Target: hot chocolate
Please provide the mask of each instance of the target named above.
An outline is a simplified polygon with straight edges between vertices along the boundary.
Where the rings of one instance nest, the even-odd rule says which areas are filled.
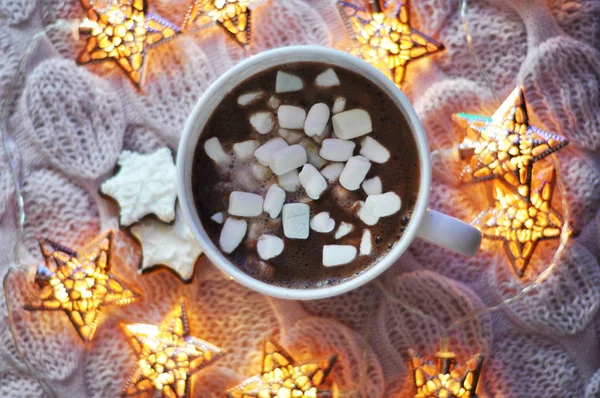
[[[245,273],[267,283],[294,288],[311,288],[339,283],[362,272],[381,258],[401,239],[416,201],[419,188],[419,167],[417,147],[406,119],[396,105],[380,88],[356,73],[323,63],[293,63],[264,71],[247,80],[231,91],[212,114],[195,149],[192,183],[195,204],[204,227],[216,246]]]

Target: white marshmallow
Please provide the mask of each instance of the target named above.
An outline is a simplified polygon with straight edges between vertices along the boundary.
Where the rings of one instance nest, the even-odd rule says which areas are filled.
[[[271,170],[267,167],[261,165],[257,163],[253,163],[251,167],[251,172],[254,177],[258,180],[261,181],[265,181],[270,174],[271,174]]]
[[[329,122],[330,111],[329,107],[323,103],[317,103],[312,106],[309,111],[306,117],[304,125],[304,130],[306,134],[311,137],[320,135],[324,133],[328,120]]]
[[[351,139],[370,133],[372,130],[372,125],[370,116],[368,112],[362,109],[354,109],[336,114],[332,118],[332,122],[335,135],[339,138],[344,139]]]
[[[271,132],[275,124],[274,115],[270,112],[261,111],[255,113],[250,116],[250,123],[255,130],[260,134],[267,134]]]
[[[321,174],[330,182],[336,182],[339,177],[344,167],[344,163],[331,163],[325,167],[321,170]]]
[[[250,223],[247,230],[245,243],[248,248],[252,248],[256,247],[256,244],[261,233],[263,228],[262,223],[256,222],[250,222]]]
[[[316,215],[311,219],[310,224],[310,228],[315,231],[321,233],[329,233],[334,229],[335,225],[335,221],[330,217],[329,212],[321,212]]]
[[[284,247],[284,243],[282,239],[276,236],[272,235],[265,234],[260,236],[258,240],[257,246],[257,250],[260,257],[264,260],[268,260],[277,256],[282,253]]]
[[[219,137],[213,137],[205,141],[204,146],[207,156],[217,163],[220,164],[226,163],[230,161],[230,159],[226,152],[224,151],[218,138]]]
[[[238,143],[233,145],[233,150],[238,160],[244,160],[248,159],[252,157],[256,149],[259,147],[260,143],[258,140],[250,140]]]
[[[345,188],[351,191],[359,189],[360,185],[364,179],[369,170],[371,166],[369,160],[364,157],[359,155],[350,158],[346,164],[339,178],[340,184]]]
[[[269,165],[272,171],[277,175],[282,175],[288,172],[303,166],[307,161],[307,156],[306,151],[303,146],[297,144],[285,147],[284,147],[273,154],[271,161]]]
[[[243,239],[246,233],[247,229],[247,223],[245,220],[241,220],[229,217],[225,222],[221,232],[219,240],[219,244],[223,252],[228,253],[228,254],[234,251],[239,245]]]
[[[332,113],[335,114],[339,113],[343,111],[345,107],[346,101],[345,97],[340,96],[335,98],[332,108]]]
[[[275,110],[280,106],[281,102],[279,98],[272,94],[267,103],[267,105],[271,110]]]
[[[317,169],[313,165],[309,164],[305,164],[302,169],[298,176],[300,183],[304,188],[307,194],[311,199],[318,200],[323,192],[327,187],[327,183],[325,179]]]
[[[355,258],[357,254],[357,250],[354,246],[348,245],[324,245],[323,248],[323,258],[322,256],[323,265],[328,267],[333,266],[337,266],[346,264],[350,262]]]
[[[316,86],[324,88],[331,87],[340,85],[340,81],[337,75],[333,69],[331,67],[325,71],[317,76],[315,80]]]
[[[262,196],[256,194],[238,191],[235,191],[230,194],[228,213],[231,215],[243,217],[252,217],[260,215],[263,209],[263,200]]]
[[[363,201],[359,201],[359,207],[360,207],[357,213],[357,215],[361,220],[364,224],[371,226],[375,225],[379,220],[379,217],[374,215],[366,206],[365,202]]]
[[[309,234],[309,221],[310,209],[308,205],[303,203],[293,203],[291,204],[285,204],[283,207],[282,215],[284,235],[288,238],[293,239],[307,239]]]
[[[303,89],[303,82],[301,78],[282,71],[278,71],[276,78],[276,93],[294,92]]]
[[[241,107],[245,107],[250,105],[256,102],[265,96],[266,93],[262,90],[257,90],[259,91],[255,91],[243,94],[239,96],[237,101],[238,103]]]
[[[367,136],[362,140],[360,154],[368,159],[373,162],[380,163],[384,163],[388,161],[390,157],[390,153],[387,148],[371,137]]]
[[[319,149],[318,145],[313,142],[312,140],[308,138],[299,143],[305,148],[307,155],[307,162],[311,164],[318,169],[322,168],[328,162],[319,155]]]
[[[289,172],[282,175],[278,176],[278,182],[280,187],[286,191],[292,193],[296,192],[300,188],[300,184],[298,176],[298,170],[293,170]]]
[[[222,224],[224,220],[224,214],[221,212],[217,212],[219,213],[215,213],[210,219],[219,224]]]
[[[369,195],[366,200],[365,204],[369,211],[374,215],[378,217],[384,217],[392,215],[399,211],[401,207],[401,200],[399,196],[394,192],[387,192],[387,193],[375,195]]]
[[[285,139],[290,145],[292,144],[296,144],[303,140],[305,136],[304,134],[297,131],[295,131],[287,129],[280,128],[279,131],[279,135]]]
[[[368,229],[364,229],[363,232],[360,245],[360,254],[363,255],[368,255],[371,253],[372,249],[372,237],[371,233]]]
[[[321,157],[327,160],[334,161],[339,161],[341,162],[346,161],[352,157],[354,149],[356,145],[355,143],[351,141],[334,138],[324,139],[319,153]]]
[[[280,127],[284,128],[293,129],[303,129],[306,117],[306,112],[303,108],[295,106],[287,105],[282,105],[278,108],[277,115]]]
[[[381,180],[379,176],[377,176],[370,179],[365,180],[362,184],[363,189],[367,195],[374,195],[381,194],[382,192],[382,184]]]
[[[341,222],[335,234],[335,239],[340,239],[350,233],[354,228],[353,224],[345,222]]]
[[[287,142],[283,138],[277,137],[268,141],[257,149],[254,153],[254,155],[258,162],[264,166],[269,166],[272,159],[273,154],[279,150],[288,146]]]
[[[286,195],[285,191],[276,184],[272,184],[269,188],[267,192],[266,196],[264,200],[263,209],[272,219],[277,218],[280,213],[282,208],[285,201]]]
[[[323,140],[329,137],[331,132],[331,123],[327,123],[324,129],[323,133],[322,133],[319,135],[318,135],[311,137],[314,142],[318,144],[321,144]]]

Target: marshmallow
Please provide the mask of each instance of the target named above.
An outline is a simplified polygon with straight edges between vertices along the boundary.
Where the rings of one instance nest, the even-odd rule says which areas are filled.
[[[307,194],[311,199],[318,200],[323,192],[327,187],[327,183],[325,179],[313,165],[307,163],[303,166],[302,170],[299,174],[299,179],[300,183],[304,188]]]
[[[372,249],[372,237],[371,233],[368,229],[364,229],[363,232],[360,245],[360,254],[363,255],[368,255],[371,253]]]
[[[226,152],[224,151],[218,138],[217,137],[213,137],[205,141],[204,146],[207,156],[217,163],[221,164],[229,162],[230,159]]]
[[[357,215],[361,220],[364,224],[371,226],[375,225],[379,220],[379,217],[374,215],[366,205],[364,201],[359,201],[358,203],[360,208],[359,209],[357,213]]]
[[[277,256],[282,253],[284,247],[284,243],[282,239],[276,236],[272,235],[265,234],[260,236],[258,240],[257,246],[257,250],[260,257],[264,260],[268,260]]]
[[[229,217],[225,222],[221,232],[219,240],[219,244],[223,252],[228,253],[232,253],[239,245],[243,239],[246,233],[247,229],[247,223],[245,220],[241,220]]]
[[[335,225],[335,221],[330,217],[329,212],[321,212],[316,215],[311,219],[310,224],[310,228],[315,231],[321,233],[329,233],[334,229]]]
[[[359,189],[360,185],[364,179],[369,170],[371,166],[369,160],[364,157],[359,155],[350,158],[346,164],[339,178],[340,184],[345,188],[351,191]]]
[[[306,112],[303,108],[295,106],[287,105],[282,105],[278,108],[277,115],[280,127],[284,128],[295,129],[303,129],[306,117]]]
[[[278,176],[278,182],[280,187],[286,191],[292,193],[296,192],[300,186],[298,175],[298,170],[293,170],[289,172],[282,175]]]
[[[235,191],[230,194],[229,201],[229,206],[228,213],[231,215],[243,217],[252,217],[260,215],[263,209],[263,200],[262,196],[256,194],[238,191]]]
[[[342,112],[337,114],[332,117],[332,122],[335,135],[339,138],[344,139],[351,139],[370,133],[372,130],[372,125],[370,116],[368,112],[362,109],[353,109],[348,111]]]
[[[330,182],[336,182],[339,177],[344,167],[344,163],[331,163],[325,167],[321,170],[321,174]]]
[[[311,137],[313,141],[317,143],[318,144],[322,143],[322,141],[330,136],[331,130],[331,123],[327,123],[324,129],[323,133],[322,133],[319,135],[318,135]]]
[[[322,143],[322,145],[319,153],[321,157],[327,160],[334,161],[341,161],[341,162],[349,160],[352,157],[354,149],[356,145],[354,142],[335,138],[331,138],[329,139],[325,139]]]
[[[381,180],[379,176],[377,176],[370,179],[365,180],[362,184],[363,189],[367,195],[372,195],[381,194],[382,192],[382,184]]]
[[[304,130],[306,134],[310,137],[319,136],[324,133],[328,120],[329,122],[330,111],[329,107],[323,103],[317,103],[312,106],[309,111],[306,117],[304,125]]]
[[[273,154],[279,150],[288,146],[287,142],[283,138],[277,137],[268,141],[257,149],[254,153],[254,155],[258,162],[264,166],[269,166],[272,159]]]
[[[267,103],[267,105],[271,110],[275,110],[280,107],[281,102],[278,97],[274,96],[276,95],[271,95]]]
[[[354,228],[353,224],[345,222],[341,222],[341,223],[337,230],[335,234],[335,240],[340,239],[350,233]]]
[[[251,167],[251,172],[254,177],[255,178],[260,181],[265,181],[267,178],[271,173],[271,172],[269,168],[256,163],[253,163]]]
[[[309,219],[310,209],[308,205],[303,203],[293,203],[291,204],[285,204],[283,207],[282,215],[284,235],[288,238],[293,239],[307,239],[309,234]]]
[[[305,136],[305,135],[297,131],[295,131],[287,129],[280,128],[279,131],[279,135],[284,138],[287,142],[289,144],[296,144],[303,140]]]
[[[243,94],[239,96],[237,101],[238,103],[241,107],[245,107],[250,105],[256,102],[265,96],[265,92],[263,90],[259,90],[257,91],[251,92]]]
[[[233,145],[233,150],[238,160],[244,160],[248,159],[252,157],[255,150],[259,147],[260,143],[258,140],[250,140],[238,143]]]
[[[373,138],[368,136],[362,140],[360,154],[368,159],[373,162],[378,163],[384,163],[388,161],[390,157],[390,152],[381,144]]]
[[[345,107],[346,101],[345,97],[340,96],[335,98],[332,108],[332,113],[335,114],[339,113],[343,111]]]
[[[323,248],[323,258],[322,256],[323,265],[328,267],[333,266],[343,265],[353,261],[357,254],[357,250],[354,246],[348,245],[324,245]]]
[[[286,195],[285,191],[276,184],[272,184],[268,190],[263,204],[263,210],[268,213],[271,218],[277,218],[282,208],[285,201]]]
[[[210,219],[219,224],[222,224],[224,220],[224,214],[221,212],[217,212],[219,213],[215,213]]]
[[[306,151],[303,146],[297,144],[285,147],[272,154],[273,155],[269,165],[272,171],[278,176],[303,166],[307,161],[307,156]]]
[[[401,200],[399,196],[394,192],[388,192],[384,194],[369,195],[366,200],[365,204],[369,211],[374,215],[378,217],[385,217],[394,214],[400,210],[401,206]]]
[[[255,248],[259,237],[261,235],[263,227],[261,222],[250,222],[250,224],[247,230],[246,237],[246,246],[249,248]]]
[[[322,168],[328,162],[319,155],[319,147],[312,140],[308,138],[299,143],[305,148],[307,155],[307,162],[309,163],[318,169]]]
[[[272,131],[275,124],[275,122],[272,112],[260,111],[255,113],[250,116],[250,123],[255,130],[260,134],[267,134]]]
[[[301,78],[282,71],[278,71],[276,78],[276,93],[294,92],[303,89],[303,82]]]
[[[315,82],[318,87],[326,88],[340,85],[340,81],[337,75],[333,69],[330,68],[325,71],[316,77]]]

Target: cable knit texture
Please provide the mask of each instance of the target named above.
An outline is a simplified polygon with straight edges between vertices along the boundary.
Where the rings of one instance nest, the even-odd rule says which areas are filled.
[[[7,274],[0,302],[0,397],[42,397],[45,389],[58,397],[118,397],[135,365],[136,355],[121,330],[121,323],[158,323],[180,296],[188,297],[190,333],[225,348],[228,355],[191,377],[196,397],[223,397],[223,391],[260,372],[262,340],[273,335],[299,361],[339,354],[331,376],[345,396],[368,398],[405,398],[414,393],[406,355],[409,347],[433,357],[445,329],[459,360],[479,352],[485,353],[480,397],[599,397],[600,389],[599,315],[600,297],[600,162],[600,5],[594,0],[469,1],[466,16],[480,63],[502,100],[518,83],[524,86],[533,125],[568,137],[571,145],[557,153],[573,234],[550,276],[522,298],[491,313],[484,310],[516,295],[545,271],[559,245],[558,240],[541,242],[522,280],[515,276],[499,242],[485,240],[480,253],[469,259],[417,239],[403,256],[376,281],[339,297],[309,302],[296,302],[267,298],[226,278],[205,256],[198,260],[192,282],[186,285],[164,268],[140,275],[141,247],[126,231],[118,231],[118,205],[99,195],[99,185],[115,171],[116,159],[123,148],[146,154],[166,145],[176,152],[184,122],[198,99],[218,76],[250,55],[285,45],[310,44],[345,49],[351,42],[333,0],[269,0],[252,3],[253,45],[246,51],[230,39],[218,25],[184,35],[148,51],[147,78],[143,91],[136,90],[113,62],[78,67],[74,61],[87,39],[74,37],[70,29],[86,14],[78,0],[0,0],[0,49],[3,59],[0,69],[0,96],[5,97],[22,57],[37,32],[59,21],[33,49],[9,103],[9,117],[4,139],[10,151],[26,214],[21,235],[17,235],[16,191],[5,154],[0,154],[0,276]],[[452,123],[452,114],[460,111],[490,115],[499,105],[470,55],[459,15],[458,0],[411,0],[411,20],[415,28],[446,44],[445,51],[409,64],[405,89],[424,125],[432,152],[433,178],[430,207],[471,223],[488,205],[488,194],[483,185],[460,185],[461,164],[452,152],[465,133]],[[106,229],[116,229],[111,271],[143,293],[141,299],[125,307],[103,307],[94,341],[85,347],[64,312],[23,311],[37,291],[32,277],[42,258],[37,239],[44,236],[75,249]],[[150,0],[150,10],[177,24],[182,22],[190,1]],[[560,193],[556,192],[553,206],[560,210]]]

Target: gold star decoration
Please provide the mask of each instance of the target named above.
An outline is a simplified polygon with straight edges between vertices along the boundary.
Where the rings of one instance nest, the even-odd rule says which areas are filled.
[[[123,396],[133,396],[144,393],[151,394],[165,398],[191,397],[191,385],[190,376],[222,357],[225,353],[222,349],[206,341],[197,338],[190,335],[186,309],[187,305],[186,299],[182,297],[171,311],[159,325],[141,324],[128,324],[121,326],[138,356],[137,366],[123,392]]]
[[[248,0],[194,0],[190,8],[183,24],[183,30],[188,29],[191,25],[205,17],[217,22],[226,32],[232,38],[243,47],[250,45],[251,37],[251,11],[248,7],[250,3]]]
[[[280,346],[276,343],[271,341],[265,341],[263,348],[262,374],[253,377],[226,392],[227,398],[320,398],[337,396],[337,389],[334,384],[330,390],[325,390],[318,388],[324,383],[334,364],[337,357],[336,355],[324,360],[298,363]]]
[[[91,35],[87,43],[77,60],[79,64],[112,60],[123,69],[137,88],[141,87],[144,81],[147,59],[147,49],[159,45],[177,36],[180,32],[179,28],[159,17],[147,14],[146,0],[116,0],[102,7],[94,3],[89,4],[87,0],[82,0],[82,4],[87,10],[87,17],[81,22],[79,30],[81,34]]]
[[[463,159],[470,159],[461,176],[462,182],[476,182],[498,178],[503,180],[518,190],[523,197],[528,198],[531,182],[533,163],[568,145],[568,140],[564,138],[529,125],[529,121],[524,93],[522,87],[517,87],[491,117],[460,113],[453,116],[456,121],[466,130],[466,137],[459,147],[459,153]]]
[[[536,178],[536,182],[539,182],[539,187],[534,187],[529,197],[525,198],[518,194],[511,191],[504,185],[498,182],[494,184],[495,208],[482,216],[481,225],[483,236],[488,239],[503,240],[504,248],[516,273],[521,277],[530,261],[539,242],[543,240],[556,239],[560,238],[563,221],[562,217],[551,205],[556,179],[556,170],[551,167],[550,178]]]
[[[405,77],[408,63],[419,58],[437,53],[445,48],[442,44],[411,27],[409,9],[408,5],[404,4],[397,7],[392,16],[383,12],[378,0],[373,0],[372,5],[373,9],[371,13],[349,3],[343,2],[338,3],[341,13],[345,20],[349,31],[358,44],[349,50],[351,54],[358,56],[382,70],[389,69],[393,81],[400,87]]]
[[[437,353],[436,357],[436,361],[431,360],[427,360],[412,350],[409,350],[410,362],[410,367],[414,380],[416,391],[415,398],[477,398],[476,392],[484,356],[480,354],[475,355],[460,363],[456,362],[456,355],[452,352],[445,350]]]
[[[44,259],[44,265],[39,266],[36,273],[35,280],[40,289],[39,294],[40,303],[25,305],[26,310],[42,310],[65,311],[83,341],[87,343],[93,339],[97,326],[100,307],[108,305],[120,306],[130,304],[140,297],[137,293],[116,277],[108,273],[110,266],[110,255],[113,236],[113,232],[109,231],[93,240],[87,245],[76,252],[59,244],[46,239],[40,240],[40,246]]]

